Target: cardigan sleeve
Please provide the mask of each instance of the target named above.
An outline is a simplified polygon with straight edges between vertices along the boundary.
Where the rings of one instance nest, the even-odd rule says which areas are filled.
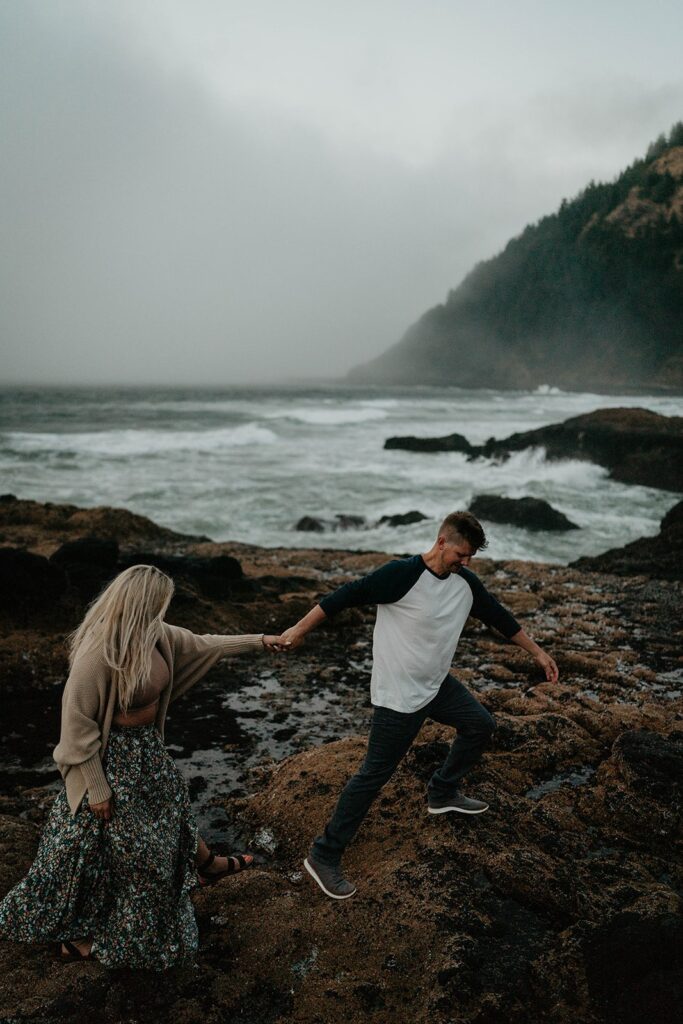
[[[91,804],[100,803],[110,798],[112,793],[104,772],[101,759],[101,728],[98,720],[102,720],[104,709],[99,708],[103,694],[107,692],[107,668],[95,652],[90,652],[76,659],[66,682],[62,698],[61,727],[59,742],[53,755],[64,776],[71,766],[78,766],[86,784]]]
[[[174,700],[181,696],[203,677],[216,662],[226,656],[249,652],[263,651],[262,634],[240,635],[235,636],[207,634],[201,635],[195,634],[186,628],[166,625],[173,650],[174,674],[170,701]]]

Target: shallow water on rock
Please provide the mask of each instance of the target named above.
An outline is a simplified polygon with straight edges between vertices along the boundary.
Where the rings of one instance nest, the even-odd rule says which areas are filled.
[[[280,659],[257,669],[245,662],[222,665],[182,701],[170,707],[165,729],[166,745],[187,782],[200,829],[207,842],[229,847],[244,841],[222,803],[228,798],[247,796],[257,790],[264,768],[309,746],[318,745],[366,730],[370,716],[368,647],[357,650],[354,659],[334,659],[334,665],[321,666],[309,655],[302,655],[295,661]],[[60,780],[51,756],[59,731],[60,686],[29,695],[21,703],[8,708],[0,735],[0,795],[11,796],[35,787],[59,788]]]
[[[588,764],[573,771],[561,772],[529,789],[525,792],[524,797],[534,800],[540,800],[544,795],[559,790],[561,786],[566,785],[573,787],[578,787],[586,784],[595,773],[596,769]]]

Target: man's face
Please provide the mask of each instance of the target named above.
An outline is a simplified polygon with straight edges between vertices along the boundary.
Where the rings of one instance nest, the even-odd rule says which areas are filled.
[[[449,538],[444,536],[439,537],[439,546],[442,558],[442,572],[457,573],[463,565],[467,567],[476,553],[476,549],[472,547],[469,543],[457,534]]]

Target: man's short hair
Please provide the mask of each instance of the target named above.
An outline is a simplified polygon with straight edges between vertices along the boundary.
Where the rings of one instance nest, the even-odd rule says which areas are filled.
[[[466,511],[457,511],[446,516],[439,529],[439,537],[444,533],[449,541],[457,534],[475,550],[480,550],[486,548],[488,543],[483,528],[474,515]]]

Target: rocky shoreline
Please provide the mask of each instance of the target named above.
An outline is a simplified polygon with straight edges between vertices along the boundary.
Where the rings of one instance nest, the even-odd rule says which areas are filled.
[[[293,657],[222,662],[169,719],[166,740],[187,776],[208,837],[227,846],[241,839],[260,853],[257,869],[196,896],[202,944],[197,966],[160,975],[105,971],[96,964],[62,966],[46,948],[1,944],[0,1021],[215,1022],[418,1022],[422,1024],[556,1024],[630,1024],[673,1020],[683,992],[680,823],[683,770],[683,701],[680,694],[680,580],[649,577],[643,565],[618,576],[598,568],[481,560],[474,567],[489,587],[555,656],[562,672],[559,684],[546,684],[523,654],[470,621],[457,656],[456,672],[496,716],[498,727],[490,750],[467,783],[491,802],[491,811],[480,819],[452,821],[425,815],[424,783],[449,741],[449,730],[429,724],[371,812],[348,857],[348,873],[360,887],[358,895],[341,906],[324,900],[301,871],[301,858],[363,752],[362,734],[369,718],[368,689],[373,614],[354,610],[323,628]],[[324,592],[386,560],[387,553],[267,549],[176,534],[122,510],[46,505],[6,498],[0,500],[0,551],[24,550],[62,571],[59,596],[31,593],[1,604],[0,691],[7,714],[2,729],[3,782],[0,797],[1,892],[16,882],[29,864],[54,790],[46,785],[65,665],[65,636],[82,614],[87,575],[63,546],[88,539],[116,543],[116,565],[141,554],[172,560],[179,587],[168,619],[199,631],[247,632],[285,628]]]

